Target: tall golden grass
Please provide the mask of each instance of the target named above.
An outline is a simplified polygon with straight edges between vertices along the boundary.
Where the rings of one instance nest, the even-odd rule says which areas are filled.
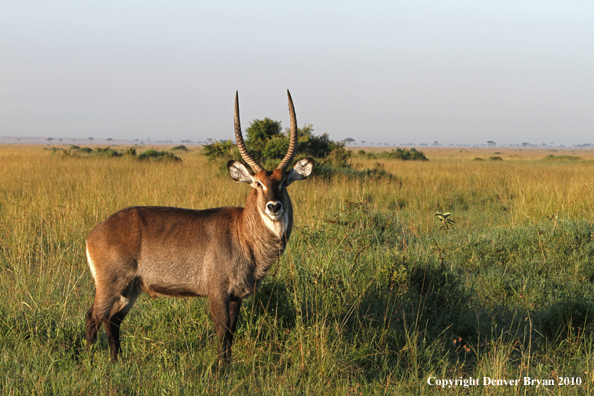
[[[38,146],[0,146],[0,288],[4,294],[0,309],[0,345],[11,352],[1,355],[0,366],[11,371],[0,382],[14,394],[58,392],[58,388],[72,394],[156,392],[167,388],[175,395],[206,386],[209,393],[238,392],[274,394],[276,390],[306,394],[310,388],[341,392],[368,385],[377,395],[396,389],[422,394],[426,373],[453,378],[464,375],[517,375],[517,363],[531,365],[531,338],[525,342],[527,349],[495,333],[504,329],[493,327],[493,334],[480,334],[474,338],[480,342],[485,336],[494,346],[473,345],[478,364],[460,357],[459,365],[446,366],[457,359],[446,339],[424,340],[424,314],[419,309],[411,338],[421,337],[418,342],[393,340],[394,351],[377,340],[383,327],[367,318],[367,311],[355,311],[363,298],[370,299],[391,284],[387,298],[366,304],[385,306],[385,318],[395,321],[406,315],[393,306],[405,289],[397,290],[398,270],[427,266],[443,254],[452,266],[451,279],[462,273],[492,285],[490,304],[499,304],[499,278],[484,268],[480,274],[455,260],[459,248],[474,249],[463,241],[498,227],[490,239],[500,241],[500,229],[519,227],[518,235],[525,235],[530,227],[521,226],[565,219],[594,221],[594,154],[590,151],[556,151],[553,155],[578,155],[582,161],[544,161],[548,150],[430,148],[424,151],[430,161],[416,162],[353,158],[353,168],[383,168],[394,176],[381,178],[316,177],[290,186],[297,229],[277,277],[269,282],[270,297],[295,298],[295,325],[277,330],[277,314],[253,319],[256,298],[244,316],[236,350],[241,360],[236,373],[215,378],[205,368],[214,357],[212,330],[204,304],[194,309],[190,302],[139,302],[126,330],[125,350],[131,351],[128,362],[112,366],[103,350],[100,356],[79,352],[84,342],[84,313],[92,301],[93,287],[84,252],[84,241],[92,228],[118,209],[135,205],[164,205],[199,209],[220,206],[243,206],[251,187],[235,183],[218,164],[209,163],[197,148],[180,154],[183,163],[142,163],[132,158],[80,158],[53,153]],[[417,246],[408,253],[365,243],[348,234],[350,246],[335,246],[315,230],[329,230],[343,211],[348,218],[349,202],[365,203],[366,210],[381,212],[381,219],[402,225],[406,235],[415,234]],[[554,368],[566,370],[558,375],[581,375],[590,382],[592,374],[570,373],[574,356],[588,355],[592,345],[566,339],[530,368],[543,377]],[[459,233],[440,233],[435,212],[450,212]],[[302,325],[302,307],[325,306],[324,314]],[[512,297],[505,303],[522,312],[522,293],[500,287]],[[166,350],[166,336],[183,339],[176,356]],[[422,305],[433,297],[424,287],[411,282],[407,287],[419,287]],[[517,322],[532,327],[531,318],[517,319],[513,310],[508,327]],[[418,375],[412,373],[415,359],[428,361]],[[458,297],[467,294],[453,290],[450,304],[458,308]],[[391,358],[382,369],[374,366],[382,354]],[[543,270],[541,283],[556,277]],[[353,339],[366,341],[354,353]],[[354,317],[350,335],[342,327]],[[417,351],[433,351],[435,357],[425,358]],[[514,353],[528,358],[528,363],[509,356]],[[569,351],[548,366],[564,347]],[[354,279],[347,264],[357,271],[366,266]],[[350,292],[358,296],[353,302],[343,297]],[[306,237],[317,238],[317,245],[309,246]],[[447,286],[450,278],[433,277]],[[139,328],[151,318],[145,334]],[[590,372],[591,363],[578,362]],[[549,294],[543,293],[537,297],[546,302]],[[503,161],[487,160],[497,154]],[[474,293],[473,284],[462,285]],[[260,339],[261,331],[272,334]],[[586,256],[583,269],[591,264]],[[390,366],[397,360],[401,369]],[[342,265],[335,269],[333,259]]]
[[[363,180],[337,177],[330,181],[318,179],[292,185],[290,191],[295,207],[297,224],[313,225],[330,210],[341,209],[346,201],[367,202],[378,208],[393,209],[413,225],[425,229],[433,225],[435,211],[451,211],[454,218],[469,227],[479,218],[489,218],[492,225],[511,225],[548,217],[566,217],[594,220],[594,194],[593,189],[594,153],[585,150],[576,153],[583,161],[549,162],[541,160],[549,153],[545,150],[521,150],[528,155],[521,158],[513,157],[518,150],[501,150],[503,161],[472,161],[477,156],[488,158],[496,149],[427,149],[428,162],[352,159],[355,168],[383,167],[397,179]],[[183,159],[182,164],[140,163],[132,159],[82,158],[62,156],[36,146],[0,146],[0,180],[3,223],[19,227],[19,223],[34,221],[49,223],[62,236],[84,235],[96,224],[117,210],[134,205],[165,205],[200,209],[221,206],[242,206],[249,191],[249,186],[236,184],[216,165],[209,163],[197,150],[179,154]]]

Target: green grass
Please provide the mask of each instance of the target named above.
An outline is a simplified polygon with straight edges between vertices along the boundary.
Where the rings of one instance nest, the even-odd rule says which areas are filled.
[[[143,294],[123,324],[123,353],[119,362],[110,362],[104,331],[91,351],[85,350],[84,315],[93,300],[94,288],[84,255],[84,241],[90,230],[114,211],[130,205],[165,205],[198,208],[243,204],[250,187],[232,182],[196,152],[180,152],[181,163],[160,163],[57,156],[36,147],[0,147],[0,286],[5,294],[0,304],[0,381],[2,394],[53,394],[66,395],[113,394],[149,395],[158,394],[444,394],[442,388],[427,386],[427,379],[491,378],[496,379],[580,377],[583,385],[562,387],[499,386],[446,389],[446,394],[589,394],[594,388],[594,205],[591,161],[547,162],[535,160],[476,161],[456,157],[426,161],[382,162],[383,168],[395,177],[355,177],[337,174],[330,179],[319,177],[290,185],[296,224],[287,252],[271,270],[258,294],[244,301],[233,348],[234,362],[227,370],[216,371],[216,338],[205,299],[151,299]],[[434,214],[448,212],[456,227],[443,228]],[[373,169],[376,159],[353,165],[353,169]]]

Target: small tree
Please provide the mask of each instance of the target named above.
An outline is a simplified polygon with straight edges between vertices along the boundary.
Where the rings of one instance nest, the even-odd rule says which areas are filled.
[[[284,158],[288,150],[290,142],[290,128],[286,128],[283,134],[281,127],[281,122],[267,118],[263,120],[254,120],[246,130],[246,146],[252,157],[259,162],[275,161]],[[327,162],[333,166],[345,166],[351,155],[350,151],[344,149],[345,143],[332,141],[326,133],[317,136],[313,134],[313,124],[306,124],[301,128],[297,128],[297,152],[299,156],[313,157]],[[230,141],[213,141],[204,146],[204,153],[209,159],[222,158],[229,159],[233,158],[240,160],[241,158],[235,144]]]
[[[262,120],[256,119],[250,122],[250,126],[246,129],[246,134],[247,136],[246,143],[252,150],[257,151],[261,154],[264,150],[268,141],[276,137],[282,137],[281,131],[282,133],[281,121],[272,120],[269,117]]]

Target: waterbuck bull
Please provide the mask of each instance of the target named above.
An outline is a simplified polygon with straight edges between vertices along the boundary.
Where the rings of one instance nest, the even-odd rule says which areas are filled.
[[[242,300],[254,292],[272,264],[279,259],[289,239],[293,223],[293,211],[287,188],[292,182],[307,178],[312,171],[313,159],[301,159],[288,173],[287,168],[294,158],[297,140],[297,121],[291,97],[287,90],[288,96],[291,128],[289,150],[279,166],[271,172],[264,169],[250,156],[243,140],[240,124],[238,94],[235,99],[235,134],[240,155],[253,170],[253,174],[243,165],[235,160],[227,163],[229,175],[237,182],[250,184],[252,188],[244,208],[226,207],[198,210],[167,207],[129,207],[113,214],[92,230],[86,242],[86,254],[96,288],[95,300],[86,315],[86,338],[89,345],[95,342],[100,325],[104,324],[112,358],[116,359],[121,350],[120,341],[120,325],[142,290],[152,297],[165,296],[199,296],[208,298],[210,311],[219,341],[218,357],[219,365],[230,360],[232,343]]]

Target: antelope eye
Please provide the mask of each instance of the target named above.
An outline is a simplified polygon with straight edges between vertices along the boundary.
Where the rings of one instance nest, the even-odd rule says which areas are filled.
[[[259,181],[255,181],[257,182],[255,183],[257,187],[262,187],[261,183]]]

